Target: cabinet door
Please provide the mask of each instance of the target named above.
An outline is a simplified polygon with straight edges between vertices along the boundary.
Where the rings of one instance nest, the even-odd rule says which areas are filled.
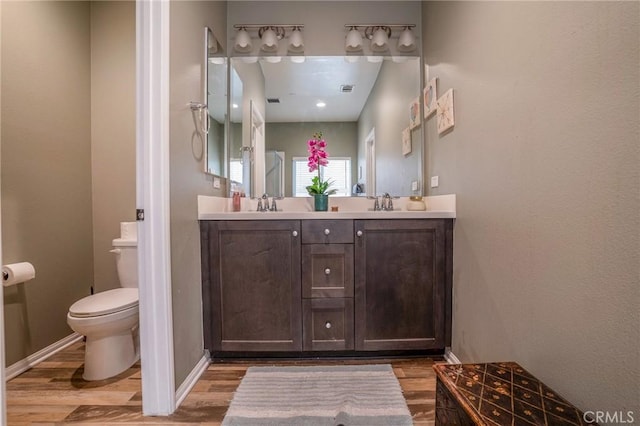
[[[279,221],[266,220],[262,221],[209,221],[209,278],[211,283],[210,302],[211,323],[207,324],[205,317],[205,334],[209,328],[211,351],[298,351],[302,349],[302,330],[300,264],[300,221]]]
[[[355,244],[355,350],[390,350],[435,349],[444,348],[444,327],[446,252],[446,230],[444,221],[435,219],[423,220],[358,220],[355,224],[356,239]]]

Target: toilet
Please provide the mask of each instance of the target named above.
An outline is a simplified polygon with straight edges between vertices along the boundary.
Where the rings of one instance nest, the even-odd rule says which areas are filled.
[[[83,378],[88,381],[102,380],[120,374],[136,362],[139,357],[138,328],[139,321],[138,310],[137,244],[137,222],[121,222],[121,237],[113,240],[113,251],[115,257],[120,287],[88,296],[76,302],[70,307],[67,317],[67,322],[71,329],[80,334],[86,336],[84,372]]]

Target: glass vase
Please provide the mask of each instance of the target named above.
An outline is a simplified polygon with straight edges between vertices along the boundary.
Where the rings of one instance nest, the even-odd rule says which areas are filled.
[[[328,195],[320,194],[314,194],[314,210],[317,211],[327,211],[328,209]]]

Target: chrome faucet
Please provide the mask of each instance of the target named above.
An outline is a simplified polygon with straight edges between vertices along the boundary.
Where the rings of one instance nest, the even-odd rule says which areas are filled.
[[[367,196],[368,199],[374,199],[374,205],[373,209],[374,211],[378,211],[380,210],[380,206],[378,196]]]
[[[265,192],[265,194],[263,194],[261,198],[258,198],[258,204],[256,210],[259,212],[265,212],[269,211],[269,203],[268,196]]]
[[[394,209],[392,198],[389,193],[384,193],[382,197],[382,203],[381,210],[388,211],[393,211]]]
[[[252,198],[258,201],[256,211],[261,212],[277,212],[278,210],[276,200],[281,200],[284,198],[282,197],[271,196],[271,204],[269,201],[269,196],[265,193],[259,198]]]

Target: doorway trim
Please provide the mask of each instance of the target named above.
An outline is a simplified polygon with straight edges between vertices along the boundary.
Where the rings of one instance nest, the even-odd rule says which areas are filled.
[[[260,198],[265,191],[265,167],[264,163],[265,153],[265,121],[254,100],[250,100],[250,143],[252,155],[251,172],[251,197]],[[261,159],[264,161],[255,161]]]
[[[138,233],[140,342],[142,379],[142,402],[143,416],[168,415],[175,411],[176,395],[174,369],[170,249],[169,146],[169,113],[170,61],[169,56],[170,34],[170,4],[168,0],[136,0],[136,122],[136,208],[144,211],[142,220],[138,221]]]
[[[3,288],[0,288],[0,425],[5,426],[7,421],[6,410],[7,412],[6,395],[5,366],[6,365],[5,356],[4,316],[4,292]],[[2,257],[2,231],[0,226],[0,265],[3,264]],[[0,2],[0,34],[1,32],[2,2]],[[0,78],[1,76],[1,47],[0,45]],[[0,91],[0,109],[1,111],[2,97]],[[2,212],[1,201],[0,203],[0,217]],[[0,130],[1,128],[1,118],[0,120]],[[1,139],[0,141],[0,147],[1,145]]]

